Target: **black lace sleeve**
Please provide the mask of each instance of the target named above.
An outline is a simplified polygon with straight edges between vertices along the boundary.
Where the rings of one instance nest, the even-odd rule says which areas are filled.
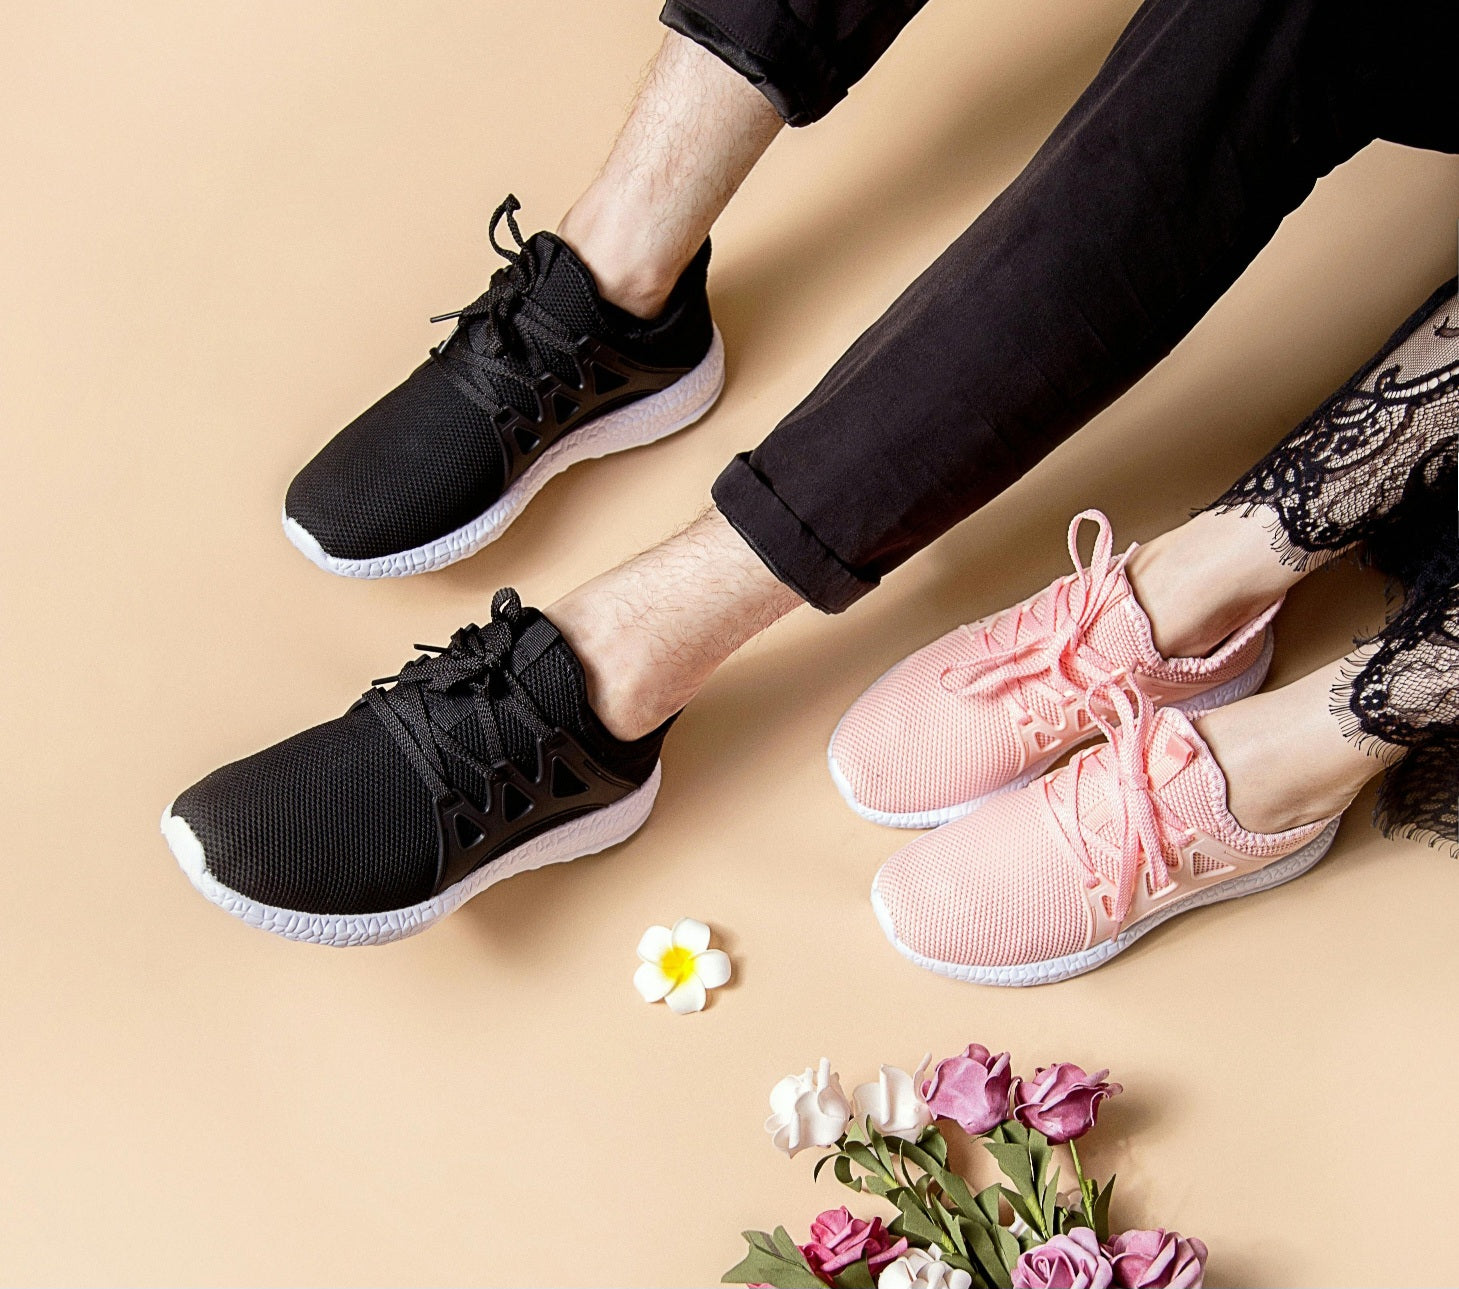
[[[1346,735],[1360,742],[1378,740],[1406,751],[1385,776],[1379,793],[1378,823],[1389,835],[1417,835],[1459,846],[1459,471],[1455,471],[1459,431],[1459,297],[1453,280],[1437,291],[1390,339],[1383,350],[1216,501],[1212,509],[1269,507],[1276,517],[1275,540],[1283,559],[1301,568],[1355,547],[1403,588],[1399,606],[1381,632],[1364,645],[1361,664],[1333,695]]]

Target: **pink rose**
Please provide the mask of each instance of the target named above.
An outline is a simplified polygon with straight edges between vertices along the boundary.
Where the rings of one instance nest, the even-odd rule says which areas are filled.
[[[1023,1253],[1016,1263],[1012,1277],[1013,1289],[1108,1289],[1113,1283],[1114,1275],[1111,1263],[1100,1248],[1094,1233],[1089,1228],[1077,1228],[1065,1235],[1057,1235],[1043,1245]]]
[[[874,1280],[880,1268],[906,1251],[908,1246],[905,1238],[895,1240],[883,1226],[880,1218],[873,1218],[870,1222],[856,1218],[844,1207],[824,1212],[811,1225],[811,1241],[800,1248],[813,1270],[828,1284],[843,1269],[866,1259]]]
[[[1157,1229],[1127,1231],[1113,1238],[1106,1247],[1114,1268],[1115,1284],[1122,1289],[1201,1289],[1208,1249],[1200,1239],[1187,1239],[1174,1232]]]
[[[1015,1084],[1013,1092],[1013,1113],[1024,1126],[1042,1133],[1053,1143],[1064,1143],[1080,1137],[1095,1126],[1098,1104],[1106,1098],[1122,1092],[1121,1084],[1104,1082],[1108,1069],[1091,1076],[1074,1064],[1057,1063],[1051,1067],[1038,1069],[1032,1082],[1020,1079]]]
[[[934,1116],[954,1120],[969,1134],[976,1135],[989,1132],[1007,1119],[1009,1112],[1009,1097],[1012,1080],[1009,1054],[1005,1052],[995,1057],[983,1046],[970,1043],[964,1054],[950,1057],[939,1062],[923,1088],[923,1093]]]

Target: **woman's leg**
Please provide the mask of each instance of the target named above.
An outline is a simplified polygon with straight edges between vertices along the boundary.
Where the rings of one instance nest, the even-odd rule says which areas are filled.
[[[1374,357],[1242,477],[1208,511],[1140,548],[1129,562],[1129,576],[1151,619],[1161,652],[1179,655],[1202,654],[1297,582],[1305,572],[1362,543],[1391,575],[1412,583],[1404,561],[1436,548],[1454,516],[1453,462],[1459,428],[1459,292],[1452,281],[1439,288],[1397,330]]]
[[[1459,841],[1459,539],[1456,535],[1456,447],[1459,443],[1459,292],[1450,281],[1402,325],[1379,354],[1230,488],[1213,509],[1141,548],[1130,561],[1130,579],[1151,617],[1161,646],[1210,648],[1253,605],[1267,603],[1311,569],[1360,544],[1371,558],[1407,588],[1403,604],[1378,635],[1344,661],[1275,692],[1257,695],[1206,716],[1199,725],[1228,776],[1232,813],[1253,831],[1274,832],[1335,814],[1379,771],[1387,769],[1378,812],[1384,828]]]

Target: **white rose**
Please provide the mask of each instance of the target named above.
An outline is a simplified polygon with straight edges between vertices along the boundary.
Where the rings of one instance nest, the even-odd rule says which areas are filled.
[[[925,1056],[913,1076],[898,1067],[882,1065],[878,1082],[859,1085],[853,1095],[856,1116],[870,1118],[872,1125],[884,1136],[898,1137],[914,1143],[933,1119],[921,1090],[922,1076],[931,1058]]]
[[[882,1269],[877,1281],[877,1289],[970,1289],[972,1281],[968,1272],[953,1267],[942,1261],[940,1248],[930,1250],[912,1249]]]
[[[816,1071],[807,1068],[802,1075],[788,1075],[775,1084],[770,1095],[771,1114],[765,1122],[766,1131],[771,1132],[774,1146],[792,1156],[803,1148],[833,1146],[845,1132],[851,1111],[837,1075],[831,1072],[828,1059],[822,1058]]]

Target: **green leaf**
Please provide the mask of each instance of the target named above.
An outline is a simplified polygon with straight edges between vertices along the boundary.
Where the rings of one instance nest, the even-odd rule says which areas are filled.
[[[946,1139],[935,1124],[928,1127],[923,1133],[917,1144],[920,1148],[942,1165],[946,1166],[948,1149]]]
[[[999,1226],[995,1231],[995,1239],[998,1245],[999,1256],[1011,1280],[1013,1270],[1023,1250],[1019,1240],[1006,1228]]]
[[[893,1172],[893,1167],[887,1139],[868,1122],[867,1129],[868,1139],[876,1158],[881,1165],[889,1174]],[[900,1139],[896,1139],[900,1145]]]
[[[839,1158],[839,1152],[824,1155],[817,1160],[813,1168],[813,1181],[818,1180],[821,1172],[827,1163],[835,1159]]]
[[[983,1277],[995,1289],[1011,1289],[1011,1268],[1004,1263],[996,1231],[964,1217],[959,1223],[971,1255],[976,1261]]]
[[[771,1285],[776,1289],[821,1289],[822,1284],[783,1227],[777,1227],[772,1235],[759,1231],[746,1231],[742,1233],[749,1246],[746,1257],[722,1276],[722,1283],[739,1284],[759,1283]]]
[[[935,1222],[921,1207],[913,1193],[901,1187],[898,1194],[892,1197],[901,1213],[900,1221],[902,1232],[911,1239],[919,1241],[925,1246],[946,1246],[944,1235]]]
[[[1102,1190],[1097,1190],[1093,1208],[1095,1234],[1102,1244],[1109,1240],[1109,1211],[1111,1198],[1116,1178],[1113,1174]]]
[[[1018,1199],[1005,1188],[1004,1193],[1024,1221],[1046,1238],[1053,1233],[1058,1172],[1048,1175],[1054,1152],[1046,1137],[1011,1120],[994,1129],[983,1141],[1015,1188]]]
[[[1000,1200],[1003,1188],[995,1183],[979,1192],[974,1198],[974,1208],[983,1215],[991,1225],[999,1226],[1001,1215]],[[970,1216],[973,1209],[964,1209]]]
[[[1081,1207],[1060,1207],[1057,1211],[1056,1218],[1057,1224],[1057,1233],[1063,1234],[1078,1228],[1086,1228],[1092,1226]]]
[[[1021,1195],[1034,1193],[1034,1174],[1028,1146],[1027,1135],[1019,1124],[1004,1123],[982,1140],[985,1148],[993,1155],[1001,1170]]]
[[[1039,1232],[1039,1218],[1035,1214],[1024,1197],[1006,1187],[1001,1187],[1002,1195],[1010,1204],[1016,1214],[1035,1232]]]
[[[833,1169],[837,1181],[851,1189],[859,1193],[862,1189],[861,1181],[852,1174],[852,1162],[845,1154],[836,1154]]]
[[[1052,1175],[1044,1181],[1041,1196],[1041,1207],[1045,1222],[1045,1230],[1052,1232],[1057,1230],[1056,1217],[1058,1209],[1057,1196],[1057,1190],[1060,1173],[1058,1169],[1054,1169]]]
[[[845,1268],[833,1277],[835,1285],[840,1289],[876,1289],[867,1261],[860,1261]]]
[[[881,1164],[877,1157],[867,1145],[861,1143],[850,1142],[843,1148],[843,1154],[851,1159],[866,1172],[873,1175],[881,1175]]]
[[[951,1238],[958,1252],[966,1259],[970,1254],[957,1217],[934,1198],[929,1201],[928,1208],[937,1221]]]

